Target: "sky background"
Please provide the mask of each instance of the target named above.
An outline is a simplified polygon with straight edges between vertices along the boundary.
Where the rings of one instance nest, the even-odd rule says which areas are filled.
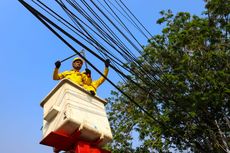
[[[52,148],[45,146],[39,144],[42,136],[42,132],[40,129],[42,125],[42,108],[39,106],[41,101],[58,82],[52,80],[52,75],[55,61],[64,59],[74,53],[69,49],[27,10],[17,1],[9,0],[1,0],[0,5],[0,62],[1,70],[0,74],[1,80],[0,96],[1,100],[0,115],[1,120],[0,127],[0,153],[52,153]],[[162,26],[155,23],[160,16],[159,11],[164,10],[171,9],[173,12],[186,11],[192,14],[200,15],[204,9],[204,4],[202,0],[144,0],[126,0],[124,1],[131,10],[153,35],[161,33]],[[98,95],[104,98],[109,97],[110,92],[113,88],[107,81],[98,89]],[[70,60],[62,64],[61,71],[71,69],[71,60]],[[102,71],[103,67],[102,63],[93,63]],[[118,81],[113,79],[113,71],[111,71],[108,77],[113,81]],[[141,41],[145,46],[147,44],[147,40],[143,39]],[[93,73],[94,78],[100,77],[93,72]],[[95,61],[92,57],[90,60]]]

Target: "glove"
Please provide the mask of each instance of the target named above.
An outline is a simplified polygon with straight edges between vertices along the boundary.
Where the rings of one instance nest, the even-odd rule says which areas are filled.
[[[85,74],[90,77],[91,76],[91,72],[87,67],[85,70]]]
[[[107,67],[108,68],[110,64],[110,60],[108,59],[106,59],[105,62],[105,67]]]
[[[55,66],[58,70],[60,68],[61,64],[61,62],[60,61],[56,61],[55,64]]]

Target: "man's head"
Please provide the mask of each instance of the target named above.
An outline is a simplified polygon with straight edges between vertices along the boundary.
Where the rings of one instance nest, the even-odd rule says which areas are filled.
[[[81,68],[83,64],[83,59],[82,59],[78,57],[77,58],[73,58],[75,59],[73,60],[72,65],[74,69],[79,71]]]

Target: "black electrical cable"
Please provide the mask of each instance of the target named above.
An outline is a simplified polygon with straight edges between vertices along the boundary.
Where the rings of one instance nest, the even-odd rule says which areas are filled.
[[[47,8],[52,11],[51,9],[46,6],[46,8]],[[58,21],[62,22],[59,20],[58,20]],[[70,59],[72,57],[71,55]],[[50,14],[49,11],[48,13]],[[42,5],[44,5],[43,3]],[[54,18],[56,18],[55,16]],[[41,6],[40,5],[40,7],[41,7]],[[47,11],[46,10],[46,12],[47,12]],[[56,13],[56,15],[57,15],[57,14]],[[69,59],[69,58],[68,57],[68,59]],[[120,66],[121,66],[121,65],[120,64]],[[126,68],[126,70],[127,70],[127,69]],[[124,80],[124,79],[123,78],[123,80]]]
[[[141,30],[139,31],[143,32],[144,35],[146,36],[143,31],[140,29],[142,28],[139,28],[139,27],[136,23],[129,14],[130,13],[134,18],[142,27],[150,36],[152,38],[153,37],[149,31],[147,29],[138,19],[130,10],[124,3],[120,0],[121,4],[118,4],[120,3],[116,0],[115,1],[118,5],[119,7],[120,5],[120,7],[130,19],[132,22],[133,20],[133,24],[134,22],[135,24],[138,28],[139,29]],[[161,69],[155,64],[154,64],[159,71],[161,71]],[[125,10],[122,6],[122,4],[125,8]],[[128,14],[126,10],[128,10],[129,13]],[[148,63],[150,67],[151,64]],[[145,38],[150,39],[148,37]],[[109,2],[112,4],[110,1]],[[114,5],[113,6],[116,8]],[[119,12],[121,13],[120,10]],[[153,69],[154,71],[154,68]]]
[[[138,63],[137,60],[133,60],[137,62],[136,63],[137,63],[139,64],[137,65],[142,66],[140,63]],[[154,71],[156,70],[154,69],[153,69]],[[154,79],[156,79],[155,77]],[[95,3],[94,2],[94,4],[95,4]],[[103,15],[104,15],[104,14],[103,13]],[[111,21],[111,20],[110,19],[110,21]]]
[[[130,59],[128,58],[134,58],[132,57],[131,57],[130,52],[125,51],[124,48],[126,49],[128,49],[124,47],[127,47],[123,44],[122,43],[122,42],[116,35],[107,25],[92,9],[86,4],[85,4],[90,11],[97,19],[106,29],[106,31],[107,29],[109,33],[106,33],[105,30],[102,30],[106,36],[108,36],[109,39],[125,53],[125,55],[119,51],[117,50],[119,54],[121,54],[128,62],[132,62],[128,60]],[[112,38],[110,35],[108,34],[112,34]],[[97,26],[96,28],[98,28]],[[116,39],[113,39],[114,38]]]
[[[98,25],[90,18],[84,14],[82,14],[83,12],[82,11],[80,12],[79,8],[76,8],[76,6],[73,6],[86,18],[87,18],[90,23],[99,31],[102,35],[103,36],[106,38],[109,38],[107,36],[110,36],[108,34],[106,35],[106,33],[101,29],[99,25]],[[113,39],[111,37],[108,39]],[[109,44],[111,44],[110,41]],[[127,57],[126,60],[128,60]],[[120,53],[122,54],[121,51]],[[72,3],[71,5],[73,5]]]
[[[91,43],[87,40],[90,38],[87,37],[85,38],[80,35],[80,34],[84,35],[84,33],[78,29],[76,28],[66,20],[59,15],[43,3],[39,0],[38,0],[41,5],[40,5],[33,0],[32,1],[46,12],[58,21],[60,22],[74,33],[81,37],[81,38],[90,44]],[[94,45],[92,44],[91,44],[92,46]],[[43,6],[45,7],[42,7]],[[47,9],[49,10],[46,10]],[[52,12],[49,12],[50,11]],[[54,14],[51,14],[52,13]]]
[[[125,30],[126,29],[127,29],[129,34],[136,40],[138,44],[140,44],[134,36],[128,29],[125,25],[117,15],[111,7],[112,6],[108,6],[110,5],[106,2],[106,0],[103,1],[106,3],[106,4],[117,18],[118,18],[119,21],[118,22],[120,21]],[[100,2],[99,3],[105,8]],[[111,3],[110,0],[109,2]],[[140,46],[142,47],[141,44]],[[107,10],[107,9],[106,8],[106,10]]]
[[[143,77],[142,76],[141,74],[139,78]],[[143,82],[143,79],[142,80]],[[154,80],[153,79],[153,81],[154,81]],[[156,83],[155,84],[156,86]]]
[[[123,63],[122,62],[123,61],[121,61],[116,57],[112,54],[110,52],[106,51],[107,49],[106,50],[104,45],[103,47],[100,43],[96,42],[99,40],[95,40],[95,37],[94,39],[90,33],[89,35],[89,32],[77,21],[73,19],[72,19],[76,25],[78,25],[82,30],[83,28],[83,30],[88,36],[87,38],[96,45],[98,45],[94,47],[99,51],[100,54],[104,56],[104,54],[107,58],[111,59],[111,57],[109,57],[109,55],[113,57],[113,58],[117,60],[117,61],[111,60],[120,66],[122,66],[125,64]],[[120,63],[116,62],[119,61]],[[72,17],[73,16],[69,17],[72,18]],[[120,64],[121,63],[122,63],[122,65]]]
[[[119,24],[119,26],[120,24],[122,28],[123,27],[126,32],[132,37],[141,48],[143,48],[143,46],[141,44],[132,33],[129,29],[124,23],[121,19],[116,13],[113,9],[106,1],[107,0],[104,0],[105,3],[109,9],[109,10],[98,0],[96,1],[112,16]],[[109,11],[110,9],[111,11],[111,12]]]
[[[130,61],[129,60],[129,56],[130,58],[129,53],[131,52],[124,51],[125,46],[126,47],[122,42],[116,35],[107,25],[93,10],[89,7],[87,3],[83,4],[86,5],[86,6],[90,11],[97,19],[102,25],[102,26],[106,28],[106,31],[107,29],[109,33],[108,33],[104,30],[103,30],[101,26],[99,26],[96,22],[92,21],[92,17],[89,21],[89,19],[88,17],[89,22],[94,23],[92,24],[96,27],[94,28],[100,29],[99,31],[106,37],[110,40],[124,52],[126,54],[123,54],[123,53],[119,51],[118,53],[122,55],[128,62],[132,62]],[[84,12],[84,9],[82,9],[82,12]],[[112,36],[108,35],[111,34],[112,34]]]
[[[140,76],[140,78],[141,78],[141,77]]]
[[[140,64],[140,66],[141,66],[141,65]],[[147,73],[147,75],[148,75],[148,74]]]
[[[101,44],[95,41],[98,41],[96,40],[91,37],[92,35],[91,36],[88,34],[89,36],[87,38],[92,41],[94,42],[92,43],[95,43],[99,48],[95,47],[95,48],[99,49],[100,48],[100,50],[105,54],[107,54],[103,51],[105,51],[111,56],[121,63],[120,65],[118,62],[115,62],[121,66],[124,66],[124,63],[114,55],[107,51],[108,50],[104,48],[106,47],[101,46]],[[78,26],[80,24],[76,19],[75,22],[77,22]],[[81,26],[84,30],[85,32],[85,27],[84,29],[83,26]],[[113,47],[115,46],[111,46],[115,49],[117,49]],[[111,43],[110,45],[112,45]],[[86,32],[87,33],[89,32]],[[103,37],[102,38],[103,40]]]
[[[143,82],[143,78],[140,77],[140,78]]]
[[[113,66],[113,69],[116,69],[117,73],[119,74],[119,73],[123,75],[121,76],[125,76],[122,72],[115,68]],[[155,121],[159,123],[160,123],[159,120],[153,120]],[[59,31],[61,30],[56,27]],[[46,24],[47,20],[46,22],[44,21],[42,21],[45,22]],[[136,83],[134,82],[133,82],[134,84]],[[145,110],[143,107],[142,107],[144,110]],[[144,111],[142,109],[140,110]],[[162,124],[162,125],[166,126],[163,124]],[[49,27],[48,23],[47,24]],[[130,100],[129,97],[128,99]],[[42,20],[42,18],[40,19]],[[62,30],[61,32],[63,32]],[[66,34],[65,32],[64,34]],[[175,101],[174,99],[173,101]],[[39,17],[39,16],[38,15],[38,17]],[[52,25],[52,24],[51,23],[51,25]],[[56,32],[56,31],[55,30],[55,32]],[[58,34],[58,33],[57,32],[57,34]],[[72,37],[71,38],[72,40]],[[67,43],[68,43],[68,42],[67,41]],[[83,45],[84,45],[84,44],[83,43]],[[158,80],[158,82],[159,82],[159,81]],[[150,94],[150,93],[149,92],[149,94]],[[131,97],[131,99],[132,99],[132,98]],[[145,111],[145,113],[146,113],[146,112]],[[189,114],[188,113],[188,115],[189,115]],[[154,119],[154,118],[153,117],[153,119]]]
[[[116,2],[120,7],[120,9],[121,7],[123,11],[126,12],[122,7],[117,1],[117,0],[116,1]],[[116,8],[115,5],[113,5],[110,1],[107,1],[111,4],[112,4],[112,6]],[[126,13],[128,16],[128,18],[129,16],[131,20],[135,23],[130,16]],[[139,23],[139,21],[135,16],[135,18]],[[124,3],[122,4],[128,9],[125,5]],[[161,71],[157,65],[156,67]],[[106,4],[107,4],[105,0],[104,0]],[[146,28],[142,25],[145,29],[146,29]],[[129,12],[131,11],[129,10],[128,10]],[[134,17],[133,13],[132,14]],[[154,79],[156,79],[155,77]],[[117,10],[118,10],[118,9],[117,8]],[[119,12],[120,12],[120,11],[119,10]],[[118,18],[119,18],[119,17],[118,16]],[[148,30],[146,30],[146,31],[147,31]],[[149,63],[149,65],[150,65],[150,64]],[[154,70],[154,69],[153,68],[153,70]]]
[[[49,22],[49,23],[61,32],[66,35],[77,43],[82,46],[82,45],[89,49],[88,47],[83,44],[79,41],[75,39],[70,35],[68,35],[68,33],[62,29],[52,22],[51,23]],[[151,116],[148,116],[152,118],[152,119],[160,124],[163,124],[161,125],[165,126],[163,123],[158,120],[154,120],[155,119]],[[115,68],[111,66],[113,69],[114,69],[123,76],[125,76],[124,74]],[[41,22],[48,26],[49,26],[49,24],[44,21],[43,22],[42,18],[40,18],[42,21]],[[95,56],[100,59],[102,58],[100,57],[96,54],[92,54]],[[60,36],[55,30],[54,32]],[[38,18],[41,16],[35,16]],[[140,109],[144,112],[142,109],[144,108]],[[49,29],[52,31],[51,29],[53,28]],[[131,82],[133,81],[131,80],[130,80]],[[121,92],[122,94],[124,93],[122,92]],[[125,93],[124,95],[126,96]],[[129,97],[128,99],[130,100]],[[51,20],[47,20],[49,21]],[[92,51],[91,49],[90,51]],[[133,83],[135,83],[134,81]],[[103,59],[102,60],[103,62]],[[132,101],[132,98],[131,99]]]
[[[60,16],[54,12],[53,11],[53,10],[48,7],[40,1],[38,1],[50,11],[54,13],[55,13],[55,15],[59,16],[60,18]],[[65,24],[54,16],[49,12],[46,10],[45,11],[52,16],[57,20],[62,23],[66,26],[68,25]],[[75,54],[61,61],[62,62],[63,62],[77,55]],[[38,5],[38,6],[44,10],[44,8],[42,8],[42,6],[37,3],[34,1],[33,0],[34,3]],[[74,31],[71,29],[74,33],[76,31]],[[113,59],[112,62],[114,62]],[[64,20],[63,17],[62,19]],[[104,51],[103,53],[105,54]],[[70,28],[69,26],[68,28]],[[92,43],[91,45],[93,45]],[[101,55],[103,55],[102,53]],[[108,56],[107,57],[108,59]],[[124,82],[124,79],[123,80]]]
[[[107,20],[115,27],[126,40],[131,44],[134,49],[136,49],[140,54],[141,52],[141,50],[128,38],[116,24],[114,24],[114,22],[109,18],[105,12],[100,9],[96,3],[92,0],[90,0],[95,7],[104,15],[104,18],[105,16]]]
[[[122,1],[123,0],[119,0],[121,3],[128,11],[134,18],[143,28],[152,38],[153,36],[152,35],[147,29],[139,20],[132,12]],[[115,0],[116,2],[118,1],[116,0]],[[118,2],[117,4],[119,4]],[[125,10],[125,12],[126,12],[126,11]]]
[[[44,10],[58,21],[62,23],[68,28],[72,30],[73,32],[77,34],[86,41],[90,40],[90,38],[86,36],[86,39],[82,37],[77,33],[75,32],[77,31],[75,31],[68,26],[59,19],[46,10]],[[47,9],[53,13],[55,13],[55,15],[59,17],[72,27],[79,32],[79,30],[77,29],[72,25],[64,19],[61,17],[51,9],[41,2],[39,1],[42,5],[46,7]],[[118,64],[121,66],[125,64],[123,63],[113,55],[110,56],[114,56],[112,57],[117,59],[115,60],[119,60],[117,61],[121,62],[121,64],[117,63]],[[45,9],[41,7],[43,6],[41,6],[34,1],[33,2],[43,9],[43,10]],[[87,43],[89,43],[95,47],[96,48],[98,48],[89,42]],[[81,31],[80,33],[84,35]],[[99,45],[98,42],[97,45]]]
[[[124,95],[141,110],[147,115],[151,118],[156,122],[165,126],[162,122],[160,122],[156,119],[144,109],[136,102],[130,97],[115,85],[111,80],[104,76],[104,74],[99,71],[96,67],[83,56],[70,44],[57,32],[49,25],[51,25],[63,33],[69,35],[65,31],[46,17],[22,0],[19,0],[24,7],[25,7],[36,17],[50,30],[64,43],[76,53],[83,59],[93,68],[108,81],[112,85]],[[81,46],[86,49],[92,51],[89,48],[77,40],[75,39],[76,42]],[[104,61],[103,59],[102,61]]]
[[[120,6],[118,2],[118,6],[122,9],[122,11],[117,8],[111,1],[108,1],[121,15],[135,27],[146,39],[150,39],[149,38],[145,33],[137,24],[137,22],[136,24],[134,20],[133,22],[133,20],[129,15],[124,9],[121,5]],[[126,14],[123,13],[124,11],[125,13]],[[117,4],[117,1],[116,2]]]
[[[139,78],[141,78],[142,82],[143,80],[142,76],[141,74]],[[131,73],[133,74],[132,71]]]

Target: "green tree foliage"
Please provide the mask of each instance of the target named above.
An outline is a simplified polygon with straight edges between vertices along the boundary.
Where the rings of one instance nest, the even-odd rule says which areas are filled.
[[[139,109],[124,96],[116,92],[113,92],[113,97],[109,98],[109,117],[114,135],[114,140],[109,146],[114,153],[119,152],[129,153],[134,152],[170,152],[174,149],[191,151],[192,152],[218,153],[229,151],[230,145],[230,125],[229,121],[230,117],[230,66],[229,33],[230,25],[229,21],[230,5],[230,0],[207,0],[203,17],[193,16],[186,12],[180,12],[175,15],[170,11],[161,11],[162,17],[156,23],[165,25],[161,35],[157,35],[149,40],[149,45],[145,47],[143,56],[139,58],[149,75],[157,81],[150,80],[147,76],[143,75],[141,81],[138,75],[129,76],[134,80],[142,85],[146,90],[144,91],[130,82],[120,83],[119,86],[155,118],[154,120],[148,116]],[[129,66],[135,71],[139,69],[133,62]],[[149,65],[160,67],[152,71]],[[133,143],[138,141],[138,145]]]

